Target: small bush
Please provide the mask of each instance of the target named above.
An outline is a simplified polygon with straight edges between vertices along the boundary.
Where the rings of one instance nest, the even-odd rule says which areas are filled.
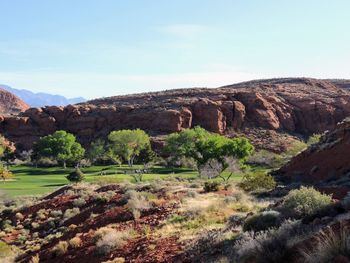
[[[68,219],[80,213],[80,209],[78,208],[73,208],[71,209],[67,209],[64,214],[64,219]]]
[[[243,176],[242,180],[239,184],[239,185],[243,190],[248,191],[268,190],[272,190],[276,187],[276,183],[273,177],[272,176],[262,172],[257,172],[259,173],[251,174],[247,174]]]
[[[68,249],[68,242],[64,241],[60,241],[55,247],[54,246],[51,252],[54,257],[61,256],[67,253]]]
[[[75,237],[71,239],[70,239],[68,243],[69,243],[70,247],[75,248],[80,247],[82,243],[82,241],[80,237],[77,236]]]
[[[145,196],[133,190],[130,190],[125,193],[125,196],[128,200],[127,204],[129,209],[132,211],[134,218],[135,219],[139,219],[141,215],[141,211],[145,209],[147,209],[151,207],[150,203],[146,200]]]
[[[207,192],[215,192],[219,190],[220,183],[216,181],[208,181],[204,183],[204,191]]]
[[[84,179],[84,175],[80,169],[78,168],[76,169],[67,176],[66,175],[67,180],[71,181],[69,182],[73,182],[75,183],[80,182]]]
[[[111,231],[104,235],[101,239],[97,241],[96,246],[96,253],[99,255],[107,255],[114,249],[119,249],[126,245],[127,241],[130,237],[130,233],[127,231],[121,231],[111,230]]]
[[[304,239],[313,230],[310,226],[304,225],[299,221],[288,221],[283,222],[279,228],[271,228],[265,231],[262,231],[258,233],[250,232],[245,232],[237,239],[234,248],[236,259],[234,262],[266,262],[277,263],[284,262],[286,252],[297,243]]]
[[[279,212],[270,210],[272,211],[265,211],[261,213],[248,217],[244,223],[243,227],[243,231],[252,231],[256,232],[269,229],[270,228],[274,227],[278,227],[281,223],[281,217]]]
[[[50,212],[50,216],[55,217],[53,218],[58,218],[62,217],[63,214],[61,210],[53,210]]]
[[[75,199],[73,202],[73,205],[76,207],[81,207],[85,205],[86,205],[86,203],[85,199],[81,198],[77,198],[79,199]]]
[[[290,191],[283,201],[281,207],[285,212],[294,216],[302,217],[303,216],[310,216],[315,214],[319,211],[323,209],[330,204],[331,204],[332,200],[331,196],[323,194],[311,187],[301,187],[300,189],[292,190]]]

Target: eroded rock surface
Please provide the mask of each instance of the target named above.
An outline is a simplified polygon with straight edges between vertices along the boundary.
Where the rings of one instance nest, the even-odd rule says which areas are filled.
[[[40,137],[59,129],[64,129],[77,135],[79,141],[86,145],[92,140],[107,135],[111,130],[140,128],[146,130],[150,135],[155,137],[199,125],[211,131],[222,134],[243,133],[250,129],[261,130],[266,142],[266,134],[276,135],[295,134],[308,135],[334,128],[336,123],[350,115],[350,91],[336,86],[330,81],[311,79],[274,79],[246,82],[214,89],[201,88],[173,90],[124,96],[119,96],[93,100],[85,103],[63,107],[54,106],[27,110],[16,117],[5,117],[0,120],[0,132],[16,144],[19,149],[29,149],[34,141]],[[262,146],[273,150],[273,146],[264,143]],[[254,139],[259,143],[259,136]]]

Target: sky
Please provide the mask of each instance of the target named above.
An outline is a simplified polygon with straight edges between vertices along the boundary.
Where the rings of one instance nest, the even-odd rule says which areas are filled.
[[[4,84],[17,88],[63,95],[67,97],[81,96],[91,98],[178,88],[201,87],[215,87],[258,78],[287,77],[350,78],[350,14],[350,0],[292,0],[125,0],[0,0],[1,25],[0,30],[0,84]]]

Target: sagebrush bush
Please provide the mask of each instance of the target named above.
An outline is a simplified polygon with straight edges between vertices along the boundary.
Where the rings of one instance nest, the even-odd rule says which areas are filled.
[[[207,192],[215,192],[219,190],[220,184],[219,182],[215,181],[208,181],[204,183],[204,191]]]
[[[86,202],[84,198],[77,198],[79,199],[75,199],[73,202],[73,205],[76,207],[81,207],[87,204],[86,203]]]
[[[96,246],[96,253],[99,255],[107,255],[114,249],[119,249],[126,245],[127,241],[130,237],[130,233],[128,231],[124,231],[110,230],[107,234],[103,235],[101,239],[97,241]]]
[[[284,199],[281,205],[282,210],[284,210],[287,214],[291,214],[293,216],[301,217],[306,216],[310,216],[314,215],[319,211],[331,204],[332,200],[331,196],[323,194],[316,190],[312,187],[302,187],[299,189],[291,190],[288,194]]]
[[[68,209],[66,210],[64,214],[64,219],[68,219],[80,213],[80,209],[75,207],[76,208]]]
[[[288,221],[283,222],[279,228],[271,228],[265,231],[258,232],[257,234],[253,232],[244,232],[237,240],[234,246],[235,254],[235,262],[246,262],[269,263],[279,263],[284,261],[282,260],[289,248],[293,247],[297,243],[298,243],[306,237],[309,232],[313,231],[311,227],[303,225],[300,221],[292,221],[288,220]]]
[[[268,190],[272,190],[276,187],[276,183],[273,177],[263,172],[257,172],[259,173],[255,173],[245,174],[242,179],[239,185],[243,190],[248,191]]]
[[[246,219],[243,226],[243,231],[252,231],[256,232],[266,230],[273,227],[277,227],[280,226],[281,222],[281,217],[280,213],[276,211],[271,210],[269,211],[265,211],[261,213],[254,215],[251,216]]]
[[[133,190],[130,190],[125,193],[125,197],[128,199],[127,204],[128,208],[132,211],[134,218],[135,219],[139,219],[141,215],[141,212],[142,210],[150,208],[151,206],[150,202],[146,199],[146,197],[140,193]]]

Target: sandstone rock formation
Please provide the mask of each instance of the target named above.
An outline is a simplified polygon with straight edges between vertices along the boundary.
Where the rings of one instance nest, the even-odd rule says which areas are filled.
[[[35,140],[56,130],[63,129],[76,134],[79,140],[86,145],[92,140],[105,136],[112,130],[130,128],[140,128],[145,130],[152,136],[159,136],[199,125],[211,131],[231,136],[238,134],[254,134],[254,141],[256,145],[278,151],[269,142],[279,135],[290,136],[297,134],[306,136],[318,132],[334,128],[336,123],[350,115],[350,91],[336,86],[330,81],[299,78],[301,79],[275,79],[246,82],[214,89],[199,88],[195,89],[184,89],[105,98],[90,101],[85,103],[63,107],[54,106],[27,110],[16,117],[6,117],[0,120],[0,132],[17,145],[18,149],[29,149]],[[259,133],[265,138],[262,144],[259,140]],[[266,137],[271,134],[271,139]]]
[[[5,90],[0,88],[0,114],[2,115],[6,115],[17,114],[20,112],[27,110],[30,107],[18,97],[15,95]]]
[[[350,189],[350,164],[349,160],[350,152],[350,119],[346,119],[337,125],[335,129],[330,132],[326,132],[321,138],[320,142],[312,146],[292,159],[289,163],[276,172],[282,180],[289,181],[295,181],[312,184],[321,190],[332,194],[339,198],[346,194]]]

